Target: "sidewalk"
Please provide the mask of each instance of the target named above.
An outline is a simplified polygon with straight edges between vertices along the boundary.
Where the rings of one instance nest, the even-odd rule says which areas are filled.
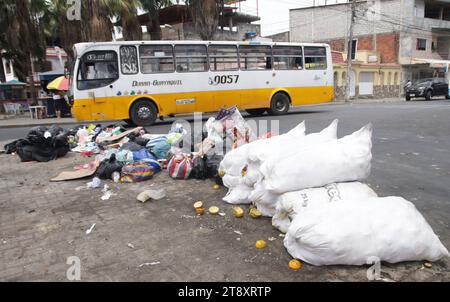
[[[73,118],[65,118],[57,119],[59,118],[36,119],[32,119],[26,115],[22,117],[12,117],[4,119],[5,118],[0,117],[0,128],[15,128],[24,127],[45,126],[49,126],[57,124],[58,125],[71,125],[86,124],[90,122],[86,121],[82,122],[78,122]],[[102,123],[106,123],[111,121],[101,121]],[[93,121],[93,123],[98,123],[98,121]],[[115,122],[114,120],[110,122]]]
[[[9,116],[0,115],[0,128],[9,128],[28,127],[39,126],[64,125],[71,125],[86,124],[91,123],[88,121],[78,122],[73,118],[63,118],[59,119],[55,118],[41,119],[32,119],[27,115],[19,117]],[[398,98],[386,98],[384,99],[361,99],[353,100],[349,103],[347,103],[343,100],[338,100],[331,103],[323,104],[324,105],[334,105],[357,104],[364,104],[383,103],[404,102],[404,99]],[[101,121],[101,123],[106,123],[110,122],[113,123],[118,121]],[[90,121],[93,123],[97,123],[100,121]]]

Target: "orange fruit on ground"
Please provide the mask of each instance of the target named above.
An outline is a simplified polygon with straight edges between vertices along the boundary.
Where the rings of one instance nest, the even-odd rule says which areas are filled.
[[[203,208],[197,208],[195,209],[198,216],[199,215],[204,215],[205,211],[205,209]]]
[[[219,190],[220,188],[221,187],[217,184],[213,186],[214,191],[215,190]]]
[[[244,210],[240,207],[234,207],[233,209],[233,213],[236,218],[242,218],[244,215]]]
[[[262,217],[262,213],[256,208],[251,208],[249,212],[249,215],[253,218],[258,218]]]
[[[267,247],[267,245],[266,241],[262,240],[257,240],[259,241],[256,241],[255,247],[258,249],[263,249]]]
[[[200,208],[204,207],[203,206],[203,202],[201,201],[197,201],[199,202],[194,203],[194,207],[195,209]]]
[[[213,215],[217,215],[219,212],[219,208],[215,206],[213,206],[209,208],[209,213]]]
[[[289,268],[296,271],[300,269],[302,266],[301,262],[299,260],[295,259],[294,259],[289,262]]]

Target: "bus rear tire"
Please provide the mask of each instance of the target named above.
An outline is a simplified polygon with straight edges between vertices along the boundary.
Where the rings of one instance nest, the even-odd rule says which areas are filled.
[[[251,116],[260,116],[264,114],[267,110],[266,108],[260,108],[256,109],[246,109],[245,111]]]
[[[290,100],[287,94],[283,93],[278,93],[273,96],[271,103],[271,107],[269,110],[270,114],[275,116],[280,115],[286,114],[289,111],[290,107]]]
[[[139,126],[151,126],[156,120],[158,116],[157,108],[154,103],[146,99],[142,99],[135,102],[132,106],[130,112],[131,121],[134,125]]]

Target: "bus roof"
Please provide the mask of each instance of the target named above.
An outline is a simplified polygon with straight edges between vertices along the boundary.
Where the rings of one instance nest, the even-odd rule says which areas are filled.
[[[96,42],[78,43],[74,45],[74,50],[77,55],[81,54],[91,48],[99,46],[111,46],[134,45],[168,45],[166,44],[175,45],[190,45],[194,44],[203,45],[215,44],[224,45],[266,45],[273,46],[277,45],[282,46],[320,46],[327,47],[330,45],[323,43],[311,43],[289,42],[276,42],[254,41],[210,41],[188,40],[148,40],[146,41],[125,41],[103,42]]]

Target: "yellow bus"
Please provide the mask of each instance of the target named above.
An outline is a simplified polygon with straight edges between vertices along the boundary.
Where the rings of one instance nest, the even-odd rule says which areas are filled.
[[[107,120],[124,120],[130,124],[142,126],[148,126],[154,123],[158,117],[171,116],[196,112],[213,112],[225,107],[236,106],[252,115],[260,115],[267,112],[273,115],[281,115],[287,113],[291,106],[323,103],[332,101],[334,97],[334,81],[330,47],[326,44],[248,42],[192,41],[151,41],[131,42],[120,42],[94,43],[81,43],[74,46],[76,60],[74,66],[70,90],[73,102],[72,113],[78,121]]]

